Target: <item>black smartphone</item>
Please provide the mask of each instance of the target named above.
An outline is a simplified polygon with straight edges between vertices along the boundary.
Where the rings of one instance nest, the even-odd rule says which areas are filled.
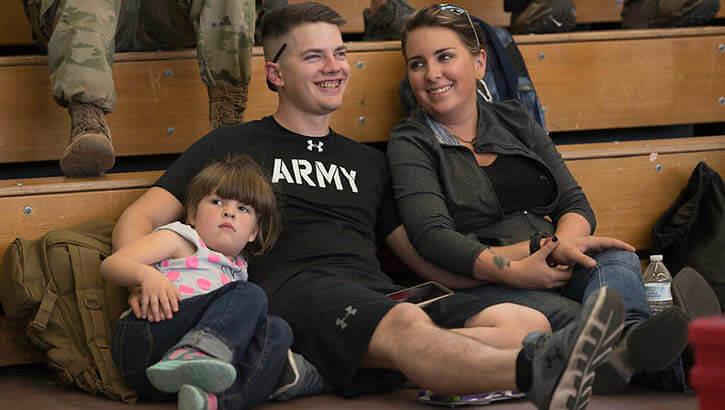
[[[412,303],[422,307],[453,294],[453,291],[433,281],[430,281],[408,288],[387,294],[388,297],[397,301]]]

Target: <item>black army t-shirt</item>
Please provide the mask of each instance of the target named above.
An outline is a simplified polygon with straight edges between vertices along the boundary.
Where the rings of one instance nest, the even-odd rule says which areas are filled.
[[[218,128],[197,141],[165,172],[155,185],[167,190],[182,202],[187,184],[208,163],[231,152],[248,154],[264,169],[274,186],[280,206],[282,221],[281,235],[273,249],[250,266],[250,279],[264,288],[270,297],[272,303],[286,296],[277,292],[286,279],[303,272],[321,271],[347,278],[371,288],[385,287],[391,282],[389,277],[381,272],[376,256],[377,238],[383,238],[401,223],[390,190],[390,177],[386,158],[382,152],[349,139],[331,131],[326,137],[309,137],[287,131],[270,116],[243,125]],[[295,290],[285,289],[285,294]]]

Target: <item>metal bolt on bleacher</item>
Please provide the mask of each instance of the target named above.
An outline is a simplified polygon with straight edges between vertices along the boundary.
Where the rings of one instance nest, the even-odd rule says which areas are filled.
[[[23,210],[24,214],[26,215],[30,215],[32,212],[32,207],[29,206],[25,206]]]

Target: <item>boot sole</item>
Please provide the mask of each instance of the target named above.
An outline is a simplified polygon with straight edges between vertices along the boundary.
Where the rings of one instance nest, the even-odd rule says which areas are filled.
[[[585,322],[580,330],[573,348],[570,354],[568,363],[553,393],[548,408],[573,410],[586,408],[591,398],[595,371],[608,357],[613,345],[618,339],[623,327],[624,307],[622,300],[616,291],[608,288],[602,288],[597,295],[597,299],[591,305],[591,310]]]
[[[114,151],[110,141],[104,135],[90,134],[78,137],[67,147],[60,161],[60,167],[64,175],[71,177],[90,176],[96,176],[103,175],[108,169],[112,168],[115,162]]]
[[[722,313],[720,303],[712,288],[704,277],[691,267],[684,267],[673,279],[671,288],[674,302],[677,306],[681,307],[686,314],[693,320],[701,317],[718,315]]]
[[[672,307],[648,319],[637,324],[631,331],[626,334],[626,344],[632,364],[637,370],[655,371],[662,370],[668,366],[683,352],[687,345],[687,329],[689,321],[683,310],[678,307]],[[655,340],[657,344],[654,350],[652,344]]]

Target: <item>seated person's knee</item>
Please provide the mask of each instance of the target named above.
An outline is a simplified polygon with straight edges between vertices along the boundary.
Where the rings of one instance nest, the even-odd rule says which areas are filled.
[[[407,330],[412,325],[423,323],[433,324],[430,318],[419,306],[409,303],[399,303],[392,308],[388,312],[382,319],[381,324],[392,327],[401,331]]]
[[[511,303],[501,303],[496,305],[490,306],[480,312],[466,321],[465,327],[493,327],[504,328],[521,333],[522,337],[533,331],[538,331],[551,332],[551,327],[549,322],[544,314],[534,309],[524,306]]]

